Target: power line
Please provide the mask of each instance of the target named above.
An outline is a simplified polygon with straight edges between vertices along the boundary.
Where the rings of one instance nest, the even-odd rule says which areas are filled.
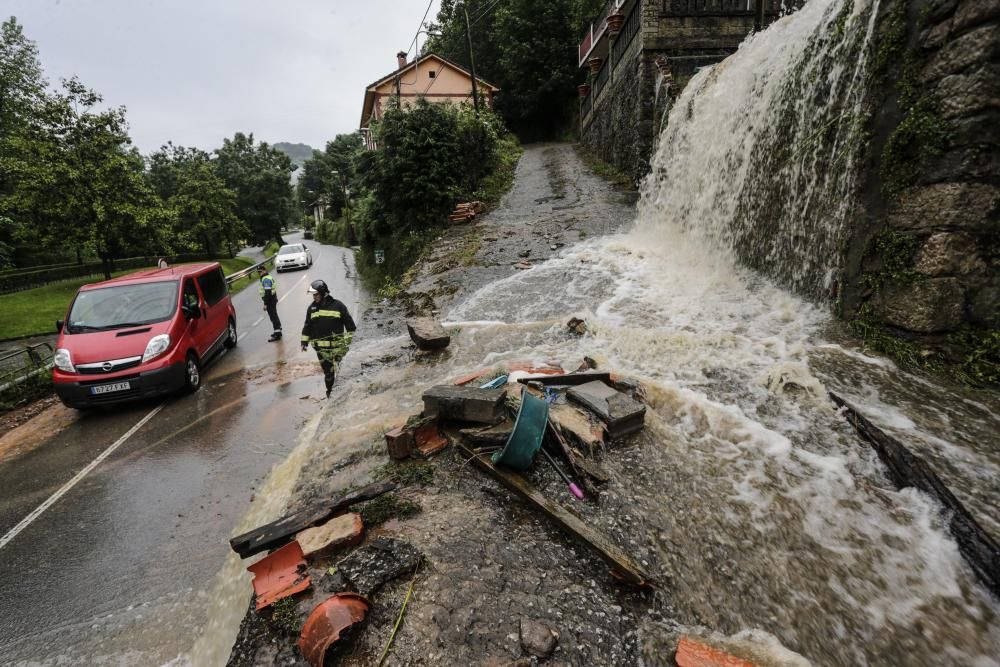
[[[406,52],[409,53],[409,50],[413,48],[417,42],[420,33],[425,23],[431,7],[434,1],[435,0],[430,0],[428,4],[422,19],[421,20],[416,31],[413,39]]]
[[[471,21],[471,25],[475,25],[478,21],[485,17],[501,0],[495,0],[487,7],[475,18]]]

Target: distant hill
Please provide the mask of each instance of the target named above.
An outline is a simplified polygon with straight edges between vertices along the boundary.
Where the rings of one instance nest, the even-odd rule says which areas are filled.
[[[312,157],[313,149],[311,146],[299,143],[279,142],[272,146],[289,156],[293,164],[299,168],[291,173],[290,180],[293,185],[297,183],[302,171],[301,168],[304,162]]]
[[[294,164],[301,167],[304,162],[311,157],[314,149],[308,145],[299,143],[279,142],[273,144],[273,147],[283,152],[290,157]]]

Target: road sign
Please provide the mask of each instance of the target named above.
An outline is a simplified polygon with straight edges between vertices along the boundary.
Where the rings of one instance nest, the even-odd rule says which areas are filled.
[[[375,262],[377,264],[382,264],[384,261],[384,250],[374,250]]]

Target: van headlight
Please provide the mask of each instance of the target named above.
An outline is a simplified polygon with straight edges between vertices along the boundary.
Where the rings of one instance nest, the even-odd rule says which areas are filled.
[[[53,361],[54,366],[63,372],[72,373],[76,372],[72,362],[69,350],[61,348],[55,351]]]
[[[155,358],[164,353],[170,346],[171,341],[168,334],[160,334],[150,339],[142,358],[143,363]]]

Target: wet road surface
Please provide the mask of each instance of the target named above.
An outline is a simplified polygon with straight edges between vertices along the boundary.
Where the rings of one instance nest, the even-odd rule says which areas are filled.
[[[162,664],[189,649],[192,637],[204,624],[205,595],[229,551],[227,540],[272,466],[282,461],[295,443],[298,430],[321,406],[324,382],[313,352],[299,352],[298,335],[310,297],[305,291],[310,281],[322,277],[357,318],[364,297],[355,279],[350,250],[310,243],[315,265],[309,270],[279,274],[279,310],[286,338],[278,344],[266,342],[271,330],[254,286],[235,296],[240,344],[209,364],[199,393],[128,405],[89,414],[62,416],[66,423],[52,435],[37,427],[37,441],[19,449],[24,453],[0,462],[0,634],[0,664]],[[60,489],[65,493],[27,524],[23,523]],[[93,468],[67,490],[68,483],[93,464]],[[115,443],[119,446],[94,466],[94,462]]]

